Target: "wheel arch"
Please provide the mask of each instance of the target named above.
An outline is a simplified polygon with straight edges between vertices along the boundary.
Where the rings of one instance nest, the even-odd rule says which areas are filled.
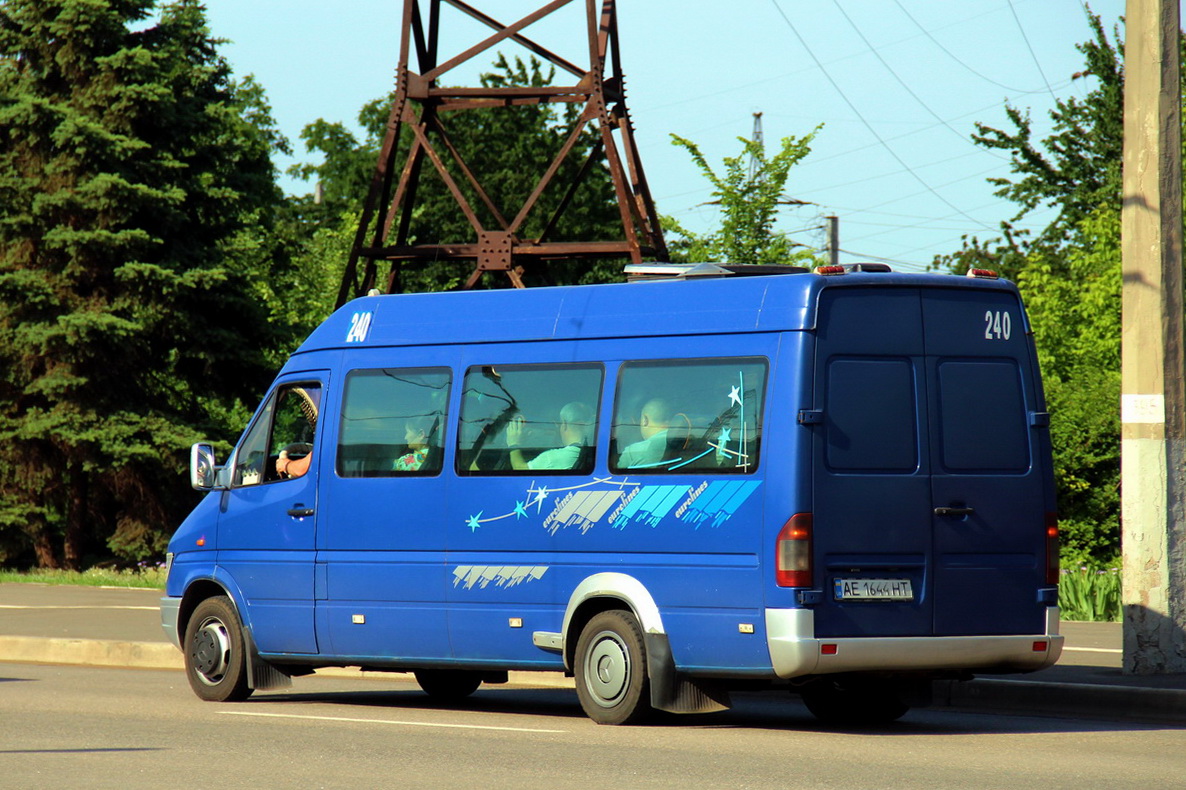
[[[224,596],[228,598],[246,634],[250,638],[251,626],[245,609],[234,585],[226,580],[212,577],[203,577],[192,580],[185,589],[179,606],[176,626],[179,642],[183,642],[188,622],[194,611],[201,602],[211,597]]]
[[[604,611],[615,609],[628,609],[638,620],[644,635],[665,635],[666,631],[658,607],[649,591],[639,580],[626,574],[614,572],[602,572],[588,577],[576,587],[570,597],[563,622],[564,648],[563,656],[566,669],[572,670],[577,641],[584,627],[593,617]]]

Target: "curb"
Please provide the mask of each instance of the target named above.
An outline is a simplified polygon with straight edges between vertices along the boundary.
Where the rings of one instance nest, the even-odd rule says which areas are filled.
[[[1186,691],[1096,684],[1082,684],[994,679],[965,681],[937,681],[934,685],[933,707],[947,707],[964,710],[990,712],[1007,712],[1031,715],[1071,716],[1157,723],[1186,723]]]
[[[104,640],[10,636],[0,636],[0,662],[64,664],[147,669],[183,669],[183,659],[179,650],[169,643],[143,642],[125,642]]]

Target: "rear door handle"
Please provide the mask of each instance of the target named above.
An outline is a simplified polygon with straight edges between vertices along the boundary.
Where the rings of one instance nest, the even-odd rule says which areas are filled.
[[[289,516],[300,518],[314,515],[314,508],[308,508],[299,504],[286,511]]]
[[[966,516],[971,514],[975,511],[972,507],[936,507],[933,512],[937,516]]]

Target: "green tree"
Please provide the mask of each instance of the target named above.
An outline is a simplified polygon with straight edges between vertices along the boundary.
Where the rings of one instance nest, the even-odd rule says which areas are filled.
[[[1010,129],[1000,129],[977,122],[973,140],[986,148],[1010,152],[1012,176],[988,179],[997,187],[995,194],[1016,204],[1018,212],[1001,223],[1002,236],[982,242],[976,237],[966,237],[962,250],[936,259],[935,266],[961,273],[972,267],[990,268],[1013,280],[1026,265],[1027,255],[1034,249],[1057,251],[1068,245],[1082,245],[1082,222],[1102,207],[1119,206],[1123,129],[1123,95],[1124,73],[1119,29],[1114,31],[1115,42],[1111,41],[1099,15],[1086,12],[1092,38],[1076,46],[1085,58],[1085,67],[1073,78],[1094,80],[1094,85],[1084,98],[1058,99],[1051,113],[1052,133],[1040,141],[1034,141],[1029,113],[1010,105],[1005,106]],[[1033,237],[1013,224],[1040,206],[1056,208],[1056,218]]]
[[[1011,152],[1011,177],[990,179],[998,188],[996,194],[1016,204],[1017,213],[1002,223],[1002,237],[983,242],[969,237],[959,252],[936,259],[935,266],[962,273],[973,266],[994,269],[1019,283],[1033,327],[1052,417],[1051,425],[1065,562],[1101,565],[1115,560],[1119,553],[1120,243],[1121,169],[1124,68],[1119,30],[1111,40],[1099,17],[1087,12],[1092,38],[1077,46],[1085,58],[1085,69],[1074,76],[1094,80],[1085,97],[1059,100],[1051,113],[1052,133],[1035,142],[1028,113],[1007,106],[1008,131],[978,123],[974,140],[983,146]],[[1013,224],[1038,207],[1056,208],[1055,218],[1042,230],[1028,235]]]
[[[139,559],[160,551],[176,520],[192,502],[181,477],[187,445],[204,436],[228,438],[243,425],[243,399],[255,401],[287,336],[268,320],[278,301],[265,283],[284,262],[268,232],[279,197],[269,154],[280,138],[270,127],[262,91],[251,82],[235,87],[207,29],[202,5],[194,0],[165,4],[155,25],[149,21],[155,0],[6,0],[0,7],[0,561],[18,562],[31,556],[42,566],[79,567],[93,555]]]
[[[304,224],[308,244],[302,257],[302,269],[314,272],[328,268],[334,272],[334,296],[346,259],[323,257],[329,251],[348,250],[376,162],[392,98],[388,96],[365,104],[358,117],[366,139],[360,140],[342,124],[319,120],[305,127],[300,135],[309,152],[321,154],[321,163],[295,165],[289,173],[320,183],[321,203],[315,208],[308,197],[294,202]],[[504,215],[522,206],[539,178],[562,147],[581,109],[572,105],[541,104],[450,113],[442,121],[452,142]],[[553,236],[576,240],[612,239],[622,235],[621,220],[608,168],[594,168],[575,195]],[[415,243],[445,243],[471,239],[474,231],[430,163],[423,167],[410,234]],[[544,72],[539,61],[509,60],[500,54],[489,72],[480,77],[486,87],[544,86],[552,83],[555,69]],[[620,280],[621,261],[594,264],[575,262],[549,264],[537,274],[537,280],[567,284]],[[465,264],[432,263],[403,273],[405,291],[431,291],[455,288],[473,269]],[[547,191],[519,235],[528,238],[536,236],[561,198],[560,189]],[[589,131],[567,159],[556,179],[566,184],[588,154],[595,138]],[[485,227],[496,227],[496,222],[459,172],[453,174]],[[410,140],[405,136],[400,149],[406,151]]]
[[[802,137],[788,136],[782,140],[779,151],[771,158],[767,158],[765,147],[760,141],[738,138],[744,147],[740,155],[723,159],[724,172],[719,174],[710,166],[697,144],[677,135],[671,135],[674,144],[687,150],[696,165],[713,186],[714,203],[719,204],[722,217],[720,227],[712,233],[697,234],[686,229],[670,217],[664,219],[665,226],[681,238],[669,241],[673,260],[773,264],[816,264],[816,254],[775,228],[780,207],[789,202],[784,193],[790,170],[810,153],[810,145],[821,126]]]

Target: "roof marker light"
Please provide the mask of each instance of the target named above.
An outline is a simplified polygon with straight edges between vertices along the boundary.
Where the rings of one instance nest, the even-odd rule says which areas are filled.
[[[968,270],[965,276],[969,277],[985,279],[999,279],[997,272],[993,270],[977,268],[973,268]]]
[[[814,270],[817,275],[837,275],[846,273],[845,267],[841,265],[830,265],[828,266],[819,266]]]

